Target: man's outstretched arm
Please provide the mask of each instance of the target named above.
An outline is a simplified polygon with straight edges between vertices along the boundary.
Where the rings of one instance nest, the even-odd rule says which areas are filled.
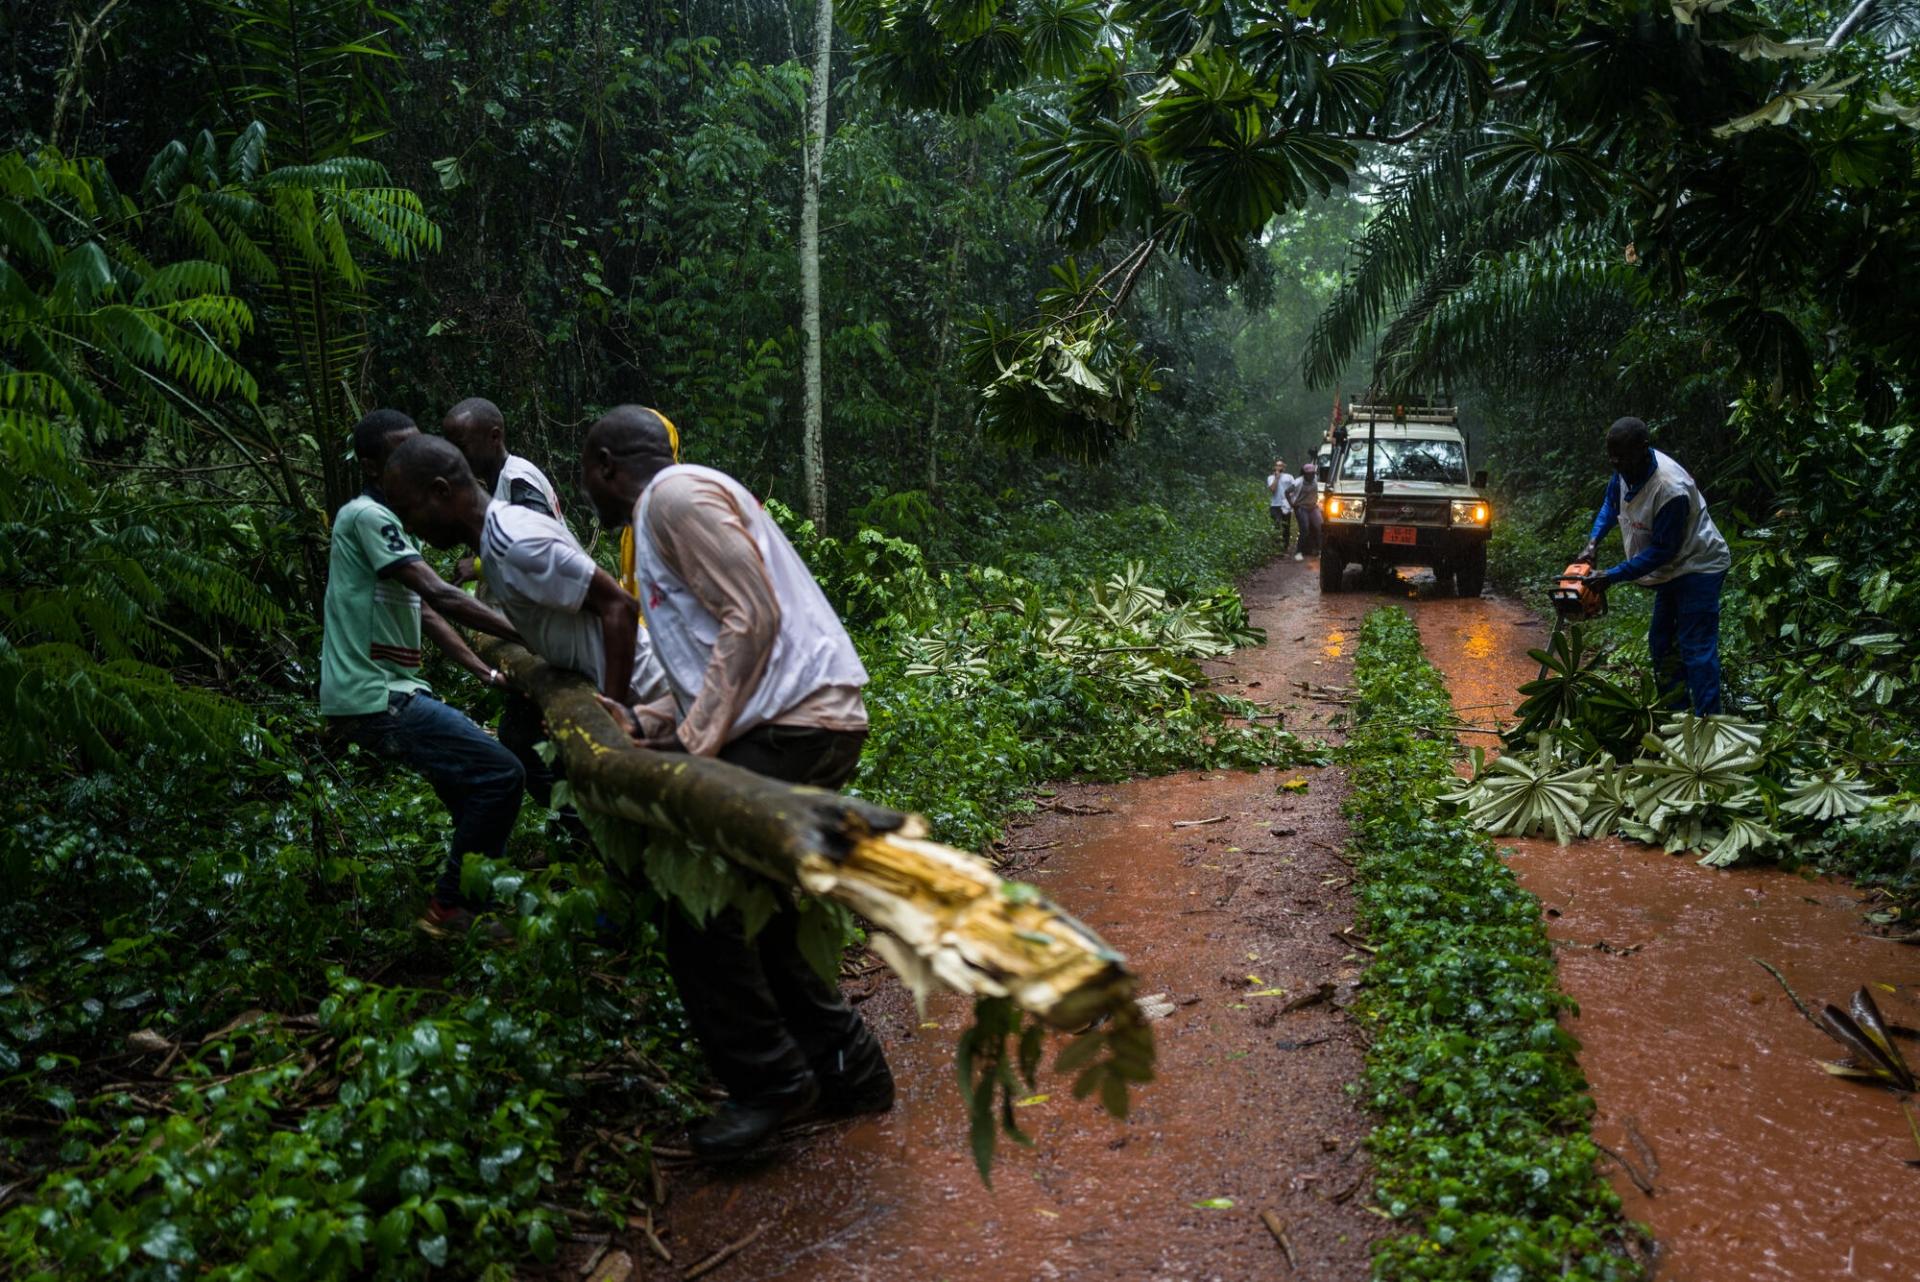
[[[1618,520],[1621,479],[1616,473],[1607,483],[1602,505],[1591,527],[1589,542],[1576,560],[1591,565],[1596,563],[1599,542],[1614,528]]]
[[[501,675],[474,652],[457,630],[432,608],[423,604],[421,615],[422,631],[447,655],[484,685],[495,686],[505,684]]]
[[[395,565],[381,575],[403,584],[419,595],[424,605],[444,619],[519,644],[521,639],[511,623],[503,614],[443,580],[423,559],[411,559]]]
[[[623,704],[629,701],[639,625],[639,605],[605,569],[595,568],[580,610],[598,619],[603,647],[603,692],[607,698]]]

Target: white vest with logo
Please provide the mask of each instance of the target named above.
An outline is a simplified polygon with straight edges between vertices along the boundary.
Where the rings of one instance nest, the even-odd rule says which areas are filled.
[[[677,464],[662,470],[641,494],[634,516],[636,570],[643,607],[656,654],[683,715],[699,696],[720,624],[665,563],[648,532],[647,518],[651,496],[664,479],[694,475],[724,488],[738,508],[765,567],[781,614],[779,629],[758,685],[746,700],[729,731],[729,739],[772,721],[823,688],[864,686],[869,678],[844,628],[821,589],[780,528],[743,486],[722,472],[697,465]]]
[[[1673,559],[1636,581],[1645,586],[1655,586],[1687,574],[1723,572],[1731,568],[1731,550],[1710,517],[1704,498],[1692,476],[1668,455],[1655,450],[1655,467],[1649,479],[1631,499],[1625,497],[1625,478],[1620,478],[1622,493],[1619,516],[1626,557],[1630,559],[1652,544],[1654,516],[1674,497],[1685,496],[1690,509],[1680,546]]]

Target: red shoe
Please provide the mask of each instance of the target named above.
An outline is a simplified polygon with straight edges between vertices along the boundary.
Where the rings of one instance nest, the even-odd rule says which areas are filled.
[[[415,923],[423,932],[438,939],[449,939],[478,933],[483,942],[491,944],[511,943],[514,939],[513,931],[507,924],[493,917],[480,917],[464,906],[447,903],[435,897],[430,899],[423,914]]]

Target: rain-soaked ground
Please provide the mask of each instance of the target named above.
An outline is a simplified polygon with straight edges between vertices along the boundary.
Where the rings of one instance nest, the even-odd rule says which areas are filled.
[[[902,1092],[893,1114],[787,1140],[769,1165],[730,1176],[678,1165],[668,1172],[669,1203],[656,1218],[675,1264],[633,1249],[640,1277],[671,1278],[725,1245],[758,1235],[711,1276],[728,1279],[905,1280],[1156,1279],[1365,1278],[1371,1240],[1389,1227],[1368,1210],[1367,1119],[1344,1088],[1360,1074],[1363,1044],[1342,1009],[1362,961],[1335,933],[1352,922],[1337,769],[1192,773],[1113,785],[1060,786],[1040,814],[1015,824],[1006,841],[1011,875],[1032,881],[1100,931],[1175,1008],[1157,1027],[1160,1080],[1138,1092],[1131,1119],[1114,1122],[1043,1070],[1039,1100],[1019,1112],[1034,1149],[1002,1145],[991,1192],[982,1188],[971,1162],[952,1054],[970,1013],[958,999],[934,1000],[923,1018],[893,979],[879,971],[853,992],[886,1045]],[[1319,597],[1311,563],[1282,561],[1247,582],[1247,603],[1270,643],[1213,666],[1217,680],[1284,713],[1288,727],[1317,736],[1340,705],[1314,702],[1296,683],[1345,682],[1362,599]],[[1297,776],[1309,780],[1308,793],[1276,792],[1277,784]],[[1324,1000],[1283,1014],[1290,999],[1326,992]],[[1271,1211],[1287,1246],[1262,1222]]]
[[[1131,1120],[1112,1122],[1047,1076],[1020,1117],[1036,1147],[1003,1146],[990,1192],[972,1170],[951,1055],[968,1013],[956,999],[935,1000],[923,1017],[883,970],[849,988],[887,1045],[902,1091],[893,1114],[789,1137],[759,1169],[729,1174],[673,1165],[657,1222],[671,1266],[630,1240],[619,1276],[673,1279],[743,1241],[708,1277],[720,1279],[905,1282],[1294,1278],[1359,1282],[1368,1275],[1369,1243],[1392,1226],[1368,1210],[1367,1121],[1346,1090],[1361,1072],[1363,1042],[1342,1011],[1362,961],[1335,935],[1352,920],[1337,769],[1190,774],[1104,786],[1065,786],[1007,834],[1008,873],[1034,882],[1100,930],[1175,1007],[1158,1027],[1161,1079],[1138,1093]],[[1817,1065],[1838,1049],[1803,1020],[1755,957],[1776,966],[1806,1001],[1836,1000],[1869,983],[1891,1021],[1920,1025],[1920,951],[1872,938],[1862,923],[1862,894],[1844,882],[1763,868],[1716,871],[1628,842],[1513,842],[1512,865],[1544,906],[1597,1107],[1595,1130],[1629,1217],[1650,1227],[1659,1282],[1920,1277],[1920,1171],[1898,1100],[1879,1090],[1827,1077]],[[1279,562],[1246,582],[1247,603],[1270,643],[1213,666],[1216,679],[1283,712],[1290,729],[1332,737],[1360,618],[1381,599],[1361,592],[1321,599],[1310,563]],[[1463,720],[1492,725],[1508,714],[1546,631],[1513,601],[1436,599],[1425,575],[1385,594],[1412,609]],[[1324,991],[1330,999],[1282,1014],[1292,998]],[[1310,781],[1307,794],[1275,791],[1295,775]],[[1261,1221],[1270,1211],[1286,1246]]]
[[[1920,1278],[1920,1172],[1904,1163],[1920,1156],[1896,1097],[1877,1088],[1827,1077],[1816,1061],[1840,1057],[1838,1046],[1803,1020],[1756,958],[1777,967],[1805,1002],[1837,1002],[1868,983],[1889,1021],[1920,1025],[1920,950],[1874,938],[1863,924],[1863,894],[1846,882],[1763,867],[1717,870],[1637,844],[1609,838],[1560,847],[1544,840],[1513,841],[1512,866],[1546,911],[1563,985],[1581,1008],[1570,1023],[1596,1104],[1595,1138],[1614,1155],[1607,1172],[1630,1217],[1650,1227],[1656,1246],[1653,1276],[1663,1282]],[[1512,705],[1514,688],[1538,673],[1525,650],[1543,644],[1547,631],[1515,602],[1424,599],[1415,608],[1425,647],[1447,679],[1461,719],[1488,724]]]

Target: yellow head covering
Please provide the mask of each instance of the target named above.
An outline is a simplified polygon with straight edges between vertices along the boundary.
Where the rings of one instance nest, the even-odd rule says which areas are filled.
[[[638,598],[635,540],[634,526],[630,523],[621,531],[620,556],[621,584],[631,596]],[[657,410],[653,410],[665,428],[675,464],[680,461],[680,438],[677,428],[669,417]]]

